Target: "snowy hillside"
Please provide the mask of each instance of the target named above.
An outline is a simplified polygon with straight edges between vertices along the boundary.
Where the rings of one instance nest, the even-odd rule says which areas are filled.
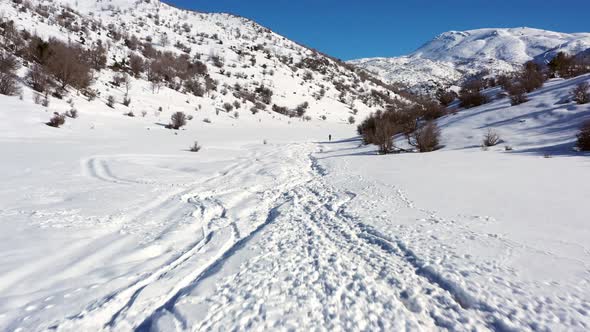
[[[244,117],[257,121],[261,111],[277,119],[291,115],[303,120],[347,123],[356,117],[362,117],[390,100],[398,98],[392,89],[365,74],[359,75],[354,68],[289,40],[247,19],[225,14],[206,14],[177,9],[156,0],[148,1],[129,0],[107,1],[71,0],[53,1],[36,0],[32,1],[3,1],[0,5],[0,19],[3,23],[3,42],[13,52],[22,57],[21,78],[34,66],[30,60],[35,59],[34,46],[20,45],[29,41],[32,35],[51,45],[51,37],[62,41],[73,47],[79,47],[84,52],[104,52],[106,63],[93,71],[91,84],[84,95],[98,95],[90,104],[98,111],[122,113],[145,116],[157,120],[169,118],[172,112],[180,111],[195,116],[195,110],[201,111],[201,118],[210,118],[220,111],[233,118]],[[52,98],[53,90],[49,89],[47,97],[52,111],[58,110],[62,102],[57,98]],[[86,103],[74,89],[69,89],[75,104]],[[128,74],[129,84],[117,84],[117,77]],[[185,68],[198,72],[196,76],[187,75]],[[105,106],[112,95],[115,107]],[[121,105],[129,97],[130,106]],[[142,66],[134,69],[134,61]],[[266,91],[267,99],[260,95]],[[296,111],[299,105],[307,106]]]
[[[141,117],[134,126],[116,114],[89,110],[59,129],[42,125],[49,113],[25,94],[24,98],[0,96],[0,154],[9,157],[0,166],[0,331],[166,331],[327,329],[376,330],[586,330],[590,325],[590,263],[588,213],[583,208],[590,191],[588,157],[571,150],[578,123],[590,117],[589,105],[576,105],[567,98],[572,87],[589,76],[567,80],[554,80],[530,95],[530,101],[510,108],[505,98],[439,119],[446,148],[433,153],[378,156],[373,146],[360,146],[353,127],[330,122],[240,121],[220,116],[214,123],[190,122],[186,130],[174,132]],[[506,142],[485,152],[478,146],[487,127],[494,127]],[[198,154],[186,150],[195,139],[204,147]],[[504,151],[504,145],[512,145],[514,151]],[[325,141],[329,132],[336,140]]]
[[[534,60],[542,62],[550,60],[560,51],[573,55],[580,53],[590,48],[590,33],[568,34],[528,28],[515,28],[511,29],[483,29],[464,31],[452,31],[443,33],[408,56],[393,58],[372,58],[355,60],[349,62],[377,74],[385,80],[391,83],[398,83],[412,87],[416,89],[427,88],[447,87],[470,75],[486,72],[493,74],[498,74],[516,71],[525,61]]]
[[[483,90],[491,102],[465,110],[455,101],[437,117],[443,148],[432,152],[379,155],[374,145],[363,145],[355,124],[373,112],[391,106],[389,112],[427,107],[411,103],[392,88],[364,72],[295,43],[241,17],[184,11],[155,1],[89,0],[22,1],[0,1],[0,256],[0,331],[64,332],[279,331],[590,331],[590,214],[586,208],[590,194],[590,154],[573,149],[580,124],[590,119],[590,103],[576,104],[571,93],[581,83],[590,81],[590,73],[567,79],[544,80],[514,106],[500,87]],[[395,60],[402,76],[413,70],[407,79],[462,77],[458,57],[474,57],[476,40],[457,33],[450,41],[423,47],[418,55]],[[501,52],[494,47],[478,49],[503,64],[556,51],[556,46],[543,33],[525,30],[543,51]],[[482,138],[489,128],[499,133],[502,143],[482,149]],[[567,48],[585,47],[585,35],[576,35]],[[176,111],[186,114],[186,124],[174,131]],[[450,58],[431,60],[426,55],[446,52]],[[379,135],[392,143],[392,136],[384,129]],[[407,140],[393,137],[401,147]],[[408,128],[392,126],[397,133]]]

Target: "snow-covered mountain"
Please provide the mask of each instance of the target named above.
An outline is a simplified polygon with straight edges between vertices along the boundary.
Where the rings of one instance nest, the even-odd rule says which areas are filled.
[[[0,20],[4,33],[0,38],[3,47],[17,55],[22,62],[21,79],[34,64],[19,53],[20,42],[33,35],[45,41],[54,38],[86,50],[101,45],[106,48],[106,68],[93,71],[93,80],[90,87],[99,98],[92,101],[82,98],[70,88],[69,95],[77,106],[112,112],[112,108],[106,106],[108,97],[113,96],[117,115],[131,111],[135,116],[146,111],[148,119],[162,106],[155,121],[168,121],[171,112],[181,111],[196,116],[195,111],[199,110],[199,120],[225,117],[227,121],[234,120],[259,122],[266,118],[279,121],[295,114],[298,105],[308,105],[296,116],[303,120],[353,123],[355,117],[360,118],[398,97],[392,88],[352,66],[292,41],[248,19],[228,14],[202,13],[180,9],[156,0],[56,0],[34,0],[30,1],[4,1],[0,3]],[[170,71],[183,71],[182,67],[202,63],[206,65],[206,75],[180,77],[174,74],[158,82],[158,88],[154,89],[149,66],[160,58],[163,62],[181,60],[180,65],[172,64]],[[113,84],[113,77],[129,71],[131,55],[142,58],[147,69],[132,79],[129,89]],[[211,83],[212,90],[202,96],[187,89],[186,83],[191,80],[198,81],[201,87]],[[70,107],[62,100],[51,98],[49,111],[65,111]],[[261,87],[268,89],[271,97],[261,102],[260,95],[256,90]],[[128,96],[132,101],[128,107],[118,104]],[[30,90],[29,84],[23,84],[24,91],[27,95]],[[11,30],[21,34],[10,39]],[[272,112],[273,105],[282,113]]]
[[[573,55],[590,49],[590,33],[581,33],[569,34],[529,28],[511,28],[509,29],[483,29],[464,31],[455,31],[445,32],[407,56],[388,58],[369,58],[350,61],[351,63],[375,73],[387,81],[409,86],[416,89],[446,86],[453,84],[468,76],[485,72],[492,74],[497,74],[515,71],[525,62],[530,60],[547,61],[561,51]]]

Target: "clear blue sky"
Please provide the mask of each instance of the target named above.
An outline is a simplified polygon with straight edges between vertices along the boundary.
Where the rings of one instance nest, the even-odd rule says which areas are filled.
[[[488,27],[520,27],[524,26],[566,32],[590,32],[590,0],[483,0],[409,0],[405,1],[383,0],[246,0],[163,0],[178,7],[209,12],[227,12],[250,18],[284,36],[344,60],[366,57],[403,55],[411,52],[440,33],[450,30],[463,30]]]

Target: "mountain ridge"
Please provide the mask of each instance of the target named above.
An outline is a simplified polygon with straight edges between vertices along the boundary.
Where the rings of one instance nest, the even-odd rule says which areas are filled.
[[[348,61],[350,63],[374,73],[389,83],[399,83],[404,84],[415,90],[430,90],[457,84],[463,79],[472,75],[488,72],[493,75],[517,71],[524,62],[532,60],[546,62],[559,52],[564,52],[575,55],[590,48],[590,33],[565,33],[526,27],[517,28],[488,28],[459,31],[448,31],[440,34],[408,55],[390,58],[386,57],[366,58]]]

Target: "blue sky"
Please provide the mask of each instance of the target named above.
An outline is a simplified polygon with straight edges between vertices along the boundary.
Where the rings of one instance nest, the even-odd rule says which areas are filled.
[[[183,8],[212,12],[227,12],[250,18],[284,36],[344,60],[366,57],[403,55],[411,52],[440,33],[450,30],[462,30],[489,27],[520,27],[524,26],[566,32],[590,32],[590,0],[509,0],[471,0],[407,1],[367,0],[363,1],[341,0],[197,0],[166,0],[164,1]]]

